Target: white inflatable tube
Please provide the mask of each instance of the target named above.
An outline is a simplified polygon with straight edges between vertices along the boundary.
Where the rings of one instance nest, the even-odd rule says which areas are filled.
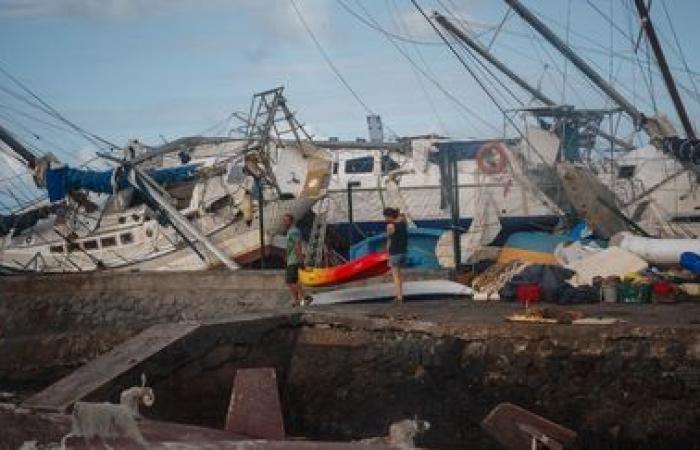
[[[628,232],[622,232],[615,235],[610,241],[610,245],[620,247],[639,256],[648,262],[653,264],[664,265],[675,265],[679,263],[681,254],[688,251],[700,254],[700,239],[665,239],[647,238],[634,235]]]

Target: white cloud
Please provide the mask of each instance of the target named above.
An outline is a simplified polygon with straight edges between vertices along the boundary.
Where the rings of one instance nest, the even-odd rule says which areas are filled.
[[[70,18],[112,20],[121,20],[171,12],[198,11],[229,8],[239,14],[250,17],[261,25],[265,26],[265,30],[272,34],[296,34],[302,29],[289,0],[119,0],[0,0],[0,19]],[[306,19],[312,27],[319,28],[327,22],[330,2],[326,0],[296,0]]]
[[[398,17],[400,26],[414,38],[418,38],[426,40],[439,40],[435,31],[422,14],[413,7],[407,7],[399,12]],[[443,10],[439,12],[446,16],[452,23],[457,22],[457,25],[464,25],[464,22],[471,22],[472,16],[468,11],[474,7],[478,0],[462,1],[458,10],[454,10],[447,12]],[[424,12],[432,19],[433,11],[424,8]]]

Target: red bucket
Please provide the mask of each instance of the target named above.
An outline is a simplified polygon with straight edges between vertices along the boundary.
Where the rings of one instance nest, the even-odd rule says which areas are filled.
[[[516,297],[519,302],[526,305],[540,301],[541,291],[541,286],[537,283],[523,283],[516,286]]]

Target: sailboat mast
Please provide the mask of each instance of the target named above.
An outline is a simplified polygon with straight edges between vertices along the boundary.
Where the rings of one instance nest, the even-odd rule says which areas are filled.
[[[649,11],[643,0],[635,0],[635,4],[639,14],[642,26],[654,53],[657,64],[661,72],[667,89],[683,126],[687,138],[691,139],[695,139],[695,133],[693,127],[678,91],[672,74],[669,67],[659,41],[650,16]]]
[[[24,160],[30,169],[35,169],[37,157],[29,150],[17,141],[7,129],[0,125],[0,141],[4,142],[7,146]]]
[[[555,102],[540,91],[532,86],[520,77],[485,48],[473,39],[464,33],[453,24],[445,17],[435,11],[434,16],[435,20],[446,30],[451,34],[463,42],[487,61],[491,64],[539,101],[548,106],[554,106]]]
[[[556,106],[556,102],[548,97],[540,90],[536,88],[523,79],[514,72],[504,63],[495,56],[478,42],[463,32],[445,17],[435,11],[434,16],[435,20],[446,30],[455,37],[463,42],[522,88],[543,104],[551,107]],[[601,137],[627,150],[635,148],[631,144],[599,129],[596,129],[596,134]]]
[[[636,126],[641,126],[644,121],[644,115],[620,93],[608,83],[586,62],[580,57],[548,27],[530,11],[517,0],[504,0],[518,15],[537,31],[552,45],[579,69],[600,89],[621,107],[632,119]]]

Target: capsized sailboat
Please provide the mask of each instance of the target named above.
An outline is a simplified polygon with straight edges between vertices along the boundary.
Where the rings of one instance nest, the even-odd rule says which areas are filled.
[[[288,109],[281,87],[254,95],[245,139],[209,138],[185,138],[152,150],[135,141],[125,147],[123,156],[101,155],[117,165],[112,170],[96,171],[69,167],[49,158],[31,158],[28,162],[38,186],[47,191],[50,204],[3,218],[3,235],[0,239],[0,265],[12,270],[46,272],[70,272],[102,269],[125,270],[198,270],[223,265],[233,269],[274,253],[283,215],[289,213],[300,219],[327,190],[330,172],[330,160],[326,152],[316,147]],[[296,140],[282,142],[278,133],[292,133]],[[92,199],[99,199],[98,194],[107,194],[107,200],[91,207]]]

